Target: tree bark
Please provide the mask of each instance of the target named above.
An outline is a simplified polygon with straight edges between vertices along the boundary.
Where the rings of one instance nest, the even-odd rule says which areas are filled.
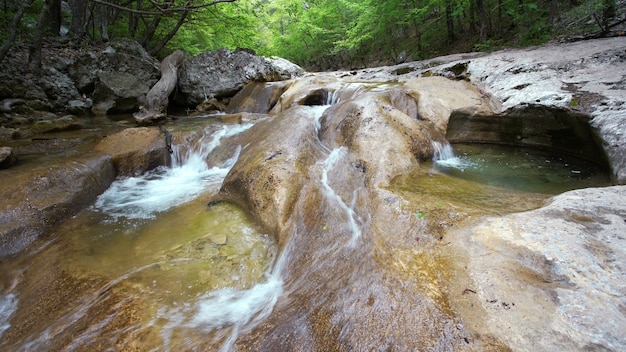
[[[87,0],[69,0],[70,9],[72,14],[71,29],[71,33],[77,37],[83,37],[86,33],[86,27],[87,11],[88,9],[87,4]]]
[[[55,36],[59,36],[62,23],[62,0],[48,0],[50,5],[50,9],[49,16],[50,16],[49,25],[50,30]]]
[[[177,23],[168,34],[164,36],[162,40],[149,50],[150,55],[155,55],[164,48],[167,43],[172,39],[183,24],[186,20],[189,13],[189,11],[187,11],[182,14]]]
[[[178,68],[182,62],[184,54],[181,50],[177,50],[165,58],[161,64],[161,78],[151,89],[146,96],[142,96],[138,98],[140,105],[140,110],[133,115],[139,125],[151,125],[165,118],[169,101],[169,96],[177,85],[178,75]]]
[[[454,22],[454,20],[452,16],[452,3],[450,0],[446,0],[445,3],[445,9],[444,7],[446,21],[447,33],[448,41],[450,42],[454,41],[455,37]]]
[[[33,41],[29,48],[29,53],[28,66],[31,72],[36,72],[40,70],[42,62],[42,53],[43,39],[46,26],[49,17],[50,9],[49,3],[45,2],[40,13],[35,33],[33,37]]]
[[[484,43],[487,39],[488,33],[488,20],[487,15],[485,9],[483,0],[476,0],[476,7],[479,15],[480,23],[480,40],[479,38],[480,43]]]

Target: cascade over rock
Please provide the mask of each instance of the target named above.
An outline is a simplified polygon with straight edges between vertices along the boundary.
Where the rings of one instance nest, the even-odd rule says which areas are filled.
[[[414,219],[403,200],[384,188],[396,176],[408,172],[422,160],[433,157],[432,139],[444,141],[442,128],[437,128],[431,120],[444,117],[431,113],[429,119],[421,119],[415,96],[421,96],[419,88],[412,87],[412,96],[401,84],[385,88],[365,85],[352,97],[353,89],[335,92],[346,99],[327,109],[317,122],[314,115],[318,108],[294,104],[277,115],[259,123],[247,133],[237,137],[237,144],[245,145],[238,162],[226,178],[219,196],[243,204],[268,228],[277,235],[282,249],[290,251],[290,263],[285,274],[285,281],[290,294],[279,302],[272,315],[252,332],[239,340],[237,345],[260,350],[291,349],[308,346],[315,350],[367,350],[374,346],[410,350],[412,346],[432,345],[454,349],[465,349],[468,332],[458,328],[456,318],[442,305],[443,291],[426,289],[434,284],[436,273],[428,274],[419,281],[406,280],[406,272],[396,270],[399,263],[398,253],[410,253],[410,260],[415,260],[435,245],[434,233],[426,236],[423,246],[414,247],[410,239],[419,236]],[[305,79],[307,84],[295,84],[283,94],[281,108],[297,101],[304,103],[318,102],[332,77],[321,75]],[[461,84],[456,88],[468,95],[467,106],[442,97],[441,105],[475,109],[483,108],[486,102],[468,85]],[[346,203],[355,210],[346,212]],[[289,128],[289,133],[275,133]],[[417,326],[421,334],[412,333]]]
[[[159,166],[168,164],[170,159],[166,144],[166,137],[156,128],[141,127],[137,128],[129,128],[110,136],[106,137],[102,140],[94,147],[94,151],[112,156],[111,157],[117,175],[131,176],[145,172]]]
[[[250,83],[265,66],[224,64],[220,58],[251,55],[245,52],[217,54],[216,65],[208,66],[201,55],[187,61],[208,76],[187,73],[187,101],[192,106],[212,94],[231,95],[243,86],[248,93],[232,98],[230,122],[240,123],[252,117],[259,120],[243,133],[221,139],[206,162],[216,166],[240,153],[217,194],[210,194],[209,207],[227,200],[242,206],[279,243],[279,258],[286,260],[280,276],[280,296],[264,318],[249,325],[232,327],[234,340],[221,331],[201,332],[200,350],[218,350],[228,342],[237,350],[296,350],[325,351],[413,350],[482,351],[626,350],[623,304],[626,257],[624,250],[625,186],[577,190],[553,197],[546,206],[537,194],[521,198],[537,210],[508,215],[497,207],[499,187],[479,196],[481,202],[495,202],[490,213],[478,205],[468,210],[462,207],[475,201],[462,189],[442,187],[432,194],[416,192],[434,182],[433,171],[418,168],[436,152],[432,142],[459,141],[535,146],[579,155],[609,165],[617,183],[625,183],[626,155],[623,75],[625,38],[603,40],[483,54],[456,55],[427,61],[357,71],[310,74],[282,83]],[[118,175],[132,175],[168,161],[166,137],[155,128],[135,128],[105,138],[87,154],[25,170],[9,169],[0,174],[0,196],[7,201],[0,206],[0,258],[18,253],[60,221],[87,207]],[[35,302],[41,291],[54,290],[55,303],[72,296],[72,301],[99,300],[88,310],[91,325],[80,319],[53,337],[55,346],[65,346],[77,334],[91,337],[96,329],[103,342],[110,330],[125,332],[114,336],[119,348],[134,348],[137,341],[160,341],[155,331],[133,328],[154,323],[136,312],[153,309],[155,305],[124,297],[124,291],[99,284],[100,279],[72,276],[54,267],[56,275],[39,287],[37,270],[30,270],[19,289]],[[64,316],[66,307],[58,303],[52,312],[23,304],[16,315],[21,331],[7,333],[0,344],[30,337],[29,326],[40,318]],[[224,244],[223,233],[210,242],[194,241],[188,246],[194,251]],[[177,142],[198,132],[175,121]],[[404,191],[393,182],[414,171],[417,177]],[[222,86],[219,80],[225,69],[235,72],[239,79]],[[74,288],[91,285],[99,287],[83,295]],[[80,348],[96,347],[90,337]],[[7,102],[9,111],[25,105]],[[192,129],[204,124],[193,120]],[[255,107],[246,98],[260,103]]]

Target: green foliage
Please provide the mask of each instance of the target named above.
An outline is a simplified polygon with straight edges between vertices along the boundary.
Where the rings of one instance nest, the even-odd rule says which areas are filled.
[[[205,51],[226,48],[233,50],[237,48],[259,49],[262,45],[258,27],[258,22],[254,13],[254,1],[240,0],[233,3],[224,3],[209,7],[201,13],[194,15],[186,26],[181,27],[166,47],[166,52],[182,49],[189,53],[194,55]],[[162,25],[158,37],[162,37],[170,27]]]
[[[559,14],[552,13],[551,0],[483,0],[486,19],[487,39],[480,43],[479,33],[481,26],[477,0],[237,0],[231,2],[196,8],[189,12],[184,22],[159,55],[164,56],[175,49],[182,49],[191,54],[225,47],[233,50],[239,47],[253,49],[259,54],[280,56],[312,69],[356,68],[374,64],[393,64],[400,53],[407,54],[414,59],[421,59],[458,51],[498,49],[507,46],[531,45],[547,41],[558,30],[560,34],[565,32],[563,21],[595,30],[601,25],[605,25],[618,6],[617,0],[579,0],[574,7],[570,1],[559,2]],[[91,20],[104,11],[109,18],[107,30],[110,38],[132,38],[142,42],[143,37],[150,38],[145,47],[159,47],[160,42],[168,38],[171,30],[176,28],[183,12],[170,13],[158,17],[160,21],[152,37],[150,29],[156,16],[144,13],[140,14],[96,5]],[[44,0],[37,0],[26,12],[18,32],[26,40],[36,25]],[[9,24],[19,2],[5,0],[6,10],[0,13],[0,39],[6,38]],[[207,4],[210,0],[172,0],[170,6],[174,8]],[[150,10],[159,13],[153,6],[167,3],[142,1],[142,11]],[[90,21],[88,35],[94,39],[99,39],[98,26]],[[139,1],[112,2],[137,10]],[[94,5],[93,0],[87,0],[89,6]]]
[[[18,35],[22,36],[21,40],[27,40],[34,30],[37,24],[39,13],[44,4],[44,0],[37,0],[28,8],[27,8],[17,30]],[[0,42],[4,42],[8,36],[9,26],[11,25],[14,16],[17,11],[18,2],[7,1],[1,5],[4,7],[6,5],[6,10],[5,12],[3,7],[0,12]]]
[[[502,42],[502,40],[490,39],[488,39],[484,42],[475,44],[474,49],[477,51],[483,52],[487,52],[497,50],[502,48],[503,47]]]

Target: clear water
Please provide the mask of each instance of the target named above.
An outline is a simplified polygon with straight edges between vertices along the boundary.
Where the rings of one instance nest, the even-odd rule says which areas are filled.
[[[71,332],[93,313],[110,292],[120,293],[126,299],[111,309],[122,309],[130,301],[141,310],[136,313],[138,323],[104,335],[99,329],[115,319],[115,310],[110,311],[110,316],[73,336],[69,349],[82,349],[94,344],[107,344],[126,334],[142,337],[142,347],[151,350],[174,350],[203,349],[193,344],[212,340],[196,335],[219,330],[217,341],[226,351],[242,330],[270,313],[282,291],[281,270],[276,241],[251,220],[246,212],[231,203],[219,203],[207,208],[208,201],[219,190],[224,178],[238,159],[240,146],[220,165],[209,167],[205,160],[225,138],[239,134],[253,125],[213,126],[199,133],[192,143],[174,146],[173,167],[161,167],[140,176],[119,178],[97,200],[94,205],[59,225],[51,236],[55,240],[45,244],[33,254],[34,258],[44,258],[51,267],[38,269],[66,272],[73,277],[103,282],[92,291],[86,289],[79,301],[68,302],[65,312],[39,331],[35,329],[12,346],[12,350],[46,350],[55,335]],[[23,300],[13,293],[20,286],[0,287],[0,335],[10,328],[10,320],[20,305],[39,307],[47,298],[39,295],[35,301]],[[0,342],[0,349],[9,347]],[[15,266],[29,266],[26,262]]]
[[[532,193],[557,194],[570,190],[591,187],[597,187],[610,185],[610,176],[608,172],[595,164],[578,158],[550,154],[542,151],[525,148],[519,148],[496,145],[471,145],[457,144],[453,146],[441,147],[442,151],[436,155],[433,161],[433,169],[442,173],[476,183],[497,187]]]

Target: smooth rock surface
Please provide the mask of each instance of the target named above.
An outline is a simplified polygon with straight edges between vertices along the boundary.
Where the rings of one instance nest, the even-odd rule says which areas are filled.
[[[10,174],[1,175],[0,190],[0,197],[3,201],[0,206],[0,257],[18,253],[24,249],[53,225],[77,212],[92,203],[100,193],[107,189],[116,176],[109,156],[86,156],[68,160],[52,167],[43,167],[37,168],[17,179],[10,179]]]
[[[116,171],[117,175],[121,175],[130,176],[142,173],[158,166],[169,164],[170,157],[165,145],[165,136],[157,128],[141,127],[137,128],[129,128],[110,136],[105,137],[99,144],[94,147],[94,151],[110,155]]]
[[[626,317],[624,313],[626,290],[626,185],[614,187],[574,190],[555,197],[548,205],[537,210],[484,220],[450,233],[451,245],[467,259],[462,270],[468,272],[458,275],[466,279],[457,278],[451,299],[467,323],[482,334],[492,334],[516,351],[563,351],[586,350],[621,351],[626,350]]]

